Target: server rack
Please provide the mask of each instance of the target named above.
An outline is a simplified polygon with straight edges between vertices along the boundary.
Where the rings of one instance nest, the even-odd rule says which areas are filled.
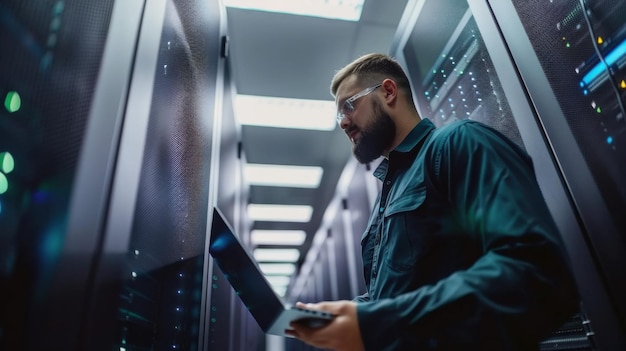
[[[361,241],[364,235],[367,231],[368,220],[375,202],[375,197],[368,196],[368,186],[375,185],[381,185],[377,178],[373,174],[374,168],[367,165],[358,165],[345,193],[343,200],[344,204],[344,221],[350,221],[350,231],[346,231],[343,235],[346,242],[346,248],[352,250],[354,257],[350,260],[354,260],[356,268],[356,276],[351,283],[353,287],[352,296],[345,299],[352,299],[356,296],[364,294],[366,290],[365,278],[362,270],[363,264],[361,250]],[[349,252],[347,256],[352,256]]]
[[[375,179],[372,173],[372,169],[367,165],[358,165],[356,159],[351,159],[342,172],[335,195],[328,207],[324,216],[324,220],[315,235],[312,247],[305,258],[300,270],[290,287],[289,299],[292,303],[296,301],[313,302],[336,300],[349,300],[366,292],[365,281],[362,273],[361,264],[360,242],[363,234],[366,230],[369,215],[375,198],[370,197],[367,190],[370,185],[377,186],[367,181]],[[297,340],[289,339],[285,342],[285,350],[295,351],[316,350],[316,349]]]
[[[91,271],[105,219],[106,205],[113,170],[114,154],[123,115],[120,110],[124,103],[144,1],[83,3],[79,1],[43,1],[33,4],[16,1],[3,1],[0,5],[0,43],[5,48],[1,57],[0,87],[4,105],[0,113],[0,141],[4,164],[8,158],[14,161],[14,166],[2,170],[6,188],[1,197],[0,227],[2,267],[0,282],[0,345],[7,349],[76,348],[79,343],[83,308],[87,301]],[[112,45],[118,49],[114,55]]]
[[[541,344],[541,349],[618,349],[624,346],[619,303],[615,303],[615,292],[620,290],[624,280],[613,268],[603,267],[597,255],[604,255],[597,245],[590,245],[591,237],[613,247],[603,252],[610,258],[623,257],[623,239],[616,231],[608,210],[599,217],[594,217],[597,210],[609,204],[600,197],[596,184],[587,176],[591,167],[580,162],[579,151],[553,94],[558,87],[550,85],[545,77],[564,75],[539,65],[540,57],[553,58],[554,42],[557,38],[546,28],[556,28],[559,22],[575,20],[576,12],[556,12],[553,7],[575,8],[573,2],[505,1],[427,1],[417,0],[409,3],[397,33],[392,52],[402,63],[409,73],[420,113],[439,125],[458,119],[472,118],[493,126],[515,141],[531,155],[544,196],[561,232],[574,269],[582,299],[581,312],[552,337]],[[565,104],[580,97],[570,90],[562,96]],[[583,220],[590,216],[597,220],[591,227]],[[613,103],[610,108],[619,116],[619,104]],[[562,65],[566,62],[556,59],[550,63]],[[582,2],[580,6],[589,7],[592,1]],[[583,208],[598,206],[591,212]],[[525,18],[528,29],[521,25]],[[619,145],[616,137],[611,144]],[[545,36],[553,36],[549,43]],[[528,42],[536,40],[534,47]],[[581,179],[589,181],[582,184]]]
[[[232,220],[245,223],[240,207],[246,191],[236,175],[241,171],[237,128],[232,112],[232,85],[226,71],[226,37],[225,11],[218,1],[144,0],[114,1],[68,1],[53,0],[34,3],[4,0],[0,6],[0,43],[13,51],[1,55],[0,87],[4,105],[0,113],[1,188],[6,187],[0,195],[1,255],[0,348],[28,350],[67,349],[182,349],[191,350],[254,349],[250,343],[240,340],[239,328],[247,329],[247,340],[258,341],[256,332],[238,306],[231,289],[213,268],[207,246],[211,222],[208,214],[214,205],[220,205]]]
[[[568,1],[553,3],[507,1],[499,3],[489,1],[490,5],[534,106],[539,120],[567,186],[582,234],[580,238],[567,236],[582,296],[597,335],[599,346],[606,349],[624,348],[626,344],[626,273],[623,269],[626,249],[626,228],[621,210],[625,201],[623,148],[625,130],[624,115],[625,86],[624,51],[626,3],[621,2],[599,1]],[[504,13],[517,14],[504,22]]]

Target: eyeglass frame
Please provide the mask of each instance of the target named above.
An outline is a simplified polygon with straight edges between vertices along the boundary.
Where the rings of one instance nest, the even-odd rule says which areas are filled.
[[[338,109],[336,117],[337,123],[341,123],[342,120],[349,115],[350,115],[355,111],[355,107],[353,103],[360,98],[366,96],[370,94],[379,87],[382,86],[382,82],[373,86],[368,87],[364,89],[356,94],[348,98],[341,104],[341,108]]]

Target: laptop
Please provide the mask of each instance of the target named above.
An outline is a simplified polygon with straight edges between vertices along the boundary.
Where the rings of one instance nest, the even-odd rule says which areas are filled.
[[[268,334],[290,337],[284,330],[290,329],[290,322],[303,323],[310,327],[322,327],[333,319],[334,315],[326,312],[303,309],[288,304],[274,291],[251,254],[236,236],[232,228],[218,208],[214,207],[209,251],[217,265],[234,289],[236,293],[263,331]]]

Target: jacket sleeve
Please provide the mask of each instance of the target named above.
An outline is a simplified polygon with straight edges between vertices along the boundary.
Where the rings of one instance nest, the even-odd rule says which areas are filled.
[[[370,301],[369,292],[368,294],[367,292],[363,294],[355,297],[352,301],[357,302],[365,302]]]
[[[359,323],[367,350],[382,350],[402,338],[408,338],[425,348],[442,349],[521,349],[534,346],[575,312],[579,301],[560,236],[543,198],[535,178],[531,160],[521,149],[492,129],[472,121],[436,137],[431,145],[431,175],[455,210],[464,232],[482,247],[483,255],[466,270],[458,271],[435,283],[393,298],[361,303],[357,307]]]

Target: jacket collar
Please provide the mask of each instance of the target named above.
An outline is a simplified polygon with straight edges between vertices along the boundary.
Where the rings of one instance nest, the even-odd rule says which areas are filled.
[[[391,152],[388,159],[384,159],[374,172],[373,175],[382,181],[387,173],[389,166],[389,162],[392,158],[394,163],[399,162],[404,163],[404,161],[411,161],[421,148],[421,146],[429,134],[436,128],[432,122],[427,119],[423,119],[418,123],[398,146],[393,150]]]

